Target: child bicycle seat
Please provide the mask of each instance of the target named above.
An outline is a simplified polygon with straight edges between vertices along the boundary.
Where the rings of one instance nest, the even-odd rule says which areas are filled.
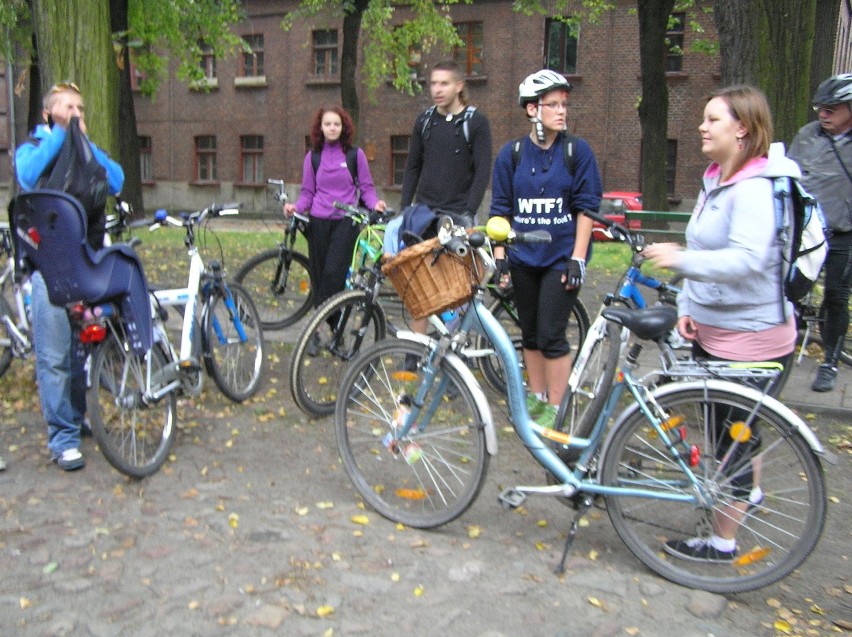
[[[33,268],[42,273],[52,305],[63,306],[80,301],[89,304],[113,302],[120,306],[126,324],[132,350],[137,354],[145,354],[152,346],[152,320],[148,288],[141,262],[133,249],[124,243],[95,250],[88,244],[86,214],[78,201],[65,192],[50,190],[37,190],[17,195],[10,207],[10,221],[15,230],[17,247]]]

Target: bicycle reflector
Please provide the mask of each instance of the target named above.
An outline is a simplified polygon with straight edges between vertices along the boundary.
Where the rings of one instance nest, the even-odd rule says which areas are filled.
[[[27,231],[27,235],[35,246],[39,245],[41,241],[40,235],[35,227],[30,227]]]
[[[102,342],[105,340],[107,332],[106,328],[102,325],[96,323],[85,326],[80,332],[80,341],[84,344],[94,344]]]

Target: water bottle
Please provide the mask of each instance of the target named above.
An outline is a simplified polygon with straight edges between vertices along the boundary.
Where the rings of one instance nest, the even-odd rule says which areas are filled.
[[[454,308],[454,309],[447,310],[441,313],[440,318],[450,332],[454,331],[457,328],[461,321],[461,314],[458,309]]]
[[[23,299],[25,313],[28,321],[30,324],[32,321],[32,301],[31,297],[32,293],[32,282],[28,279],[22,283],[21,288]]]

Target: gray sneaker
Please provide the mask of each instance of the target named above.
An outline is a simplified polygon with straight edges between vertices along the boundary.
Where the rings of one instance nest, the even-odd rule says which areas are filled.
[[[822,364],[819,367],[814,381],[811,388],[815,392],[826,392],[831,391],[834,387],[838,370],[834,366],[827,364]]]
[[[72,471],[80,469],[86,465],[83,457],[78,448],[65,449],[62,453],[53,458],[53,460],[59,467],[65,471]]]

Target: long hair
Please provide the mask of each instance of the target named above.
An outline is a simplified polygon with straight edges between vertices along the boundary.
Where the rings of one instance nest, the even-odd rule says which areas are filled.
[[[340,138],[340,143],[344,152],[352,147],[355,135],[355,130],[353,120],[346,110],[338,106],[333,106],[329,107],[322,107],[316,111],[311,122],[310,133],[310,141],[312,150],[321,151],[325,140],[322,130],[322,119],[325,113],[330,112],[334,112],[340,117],[342,124],[342,130]]]
[[[734,85],[720,89],[713,93],[708,100],[717,97],[722,98],[727,104],[732,117],[741,123],[748,133],[742,139],[743,151],[734,168],[735,173],[751,159],[758,157],[766,157],[773,137],[773,124],[770,109],[765,95],[757,88],[747,85]]]

